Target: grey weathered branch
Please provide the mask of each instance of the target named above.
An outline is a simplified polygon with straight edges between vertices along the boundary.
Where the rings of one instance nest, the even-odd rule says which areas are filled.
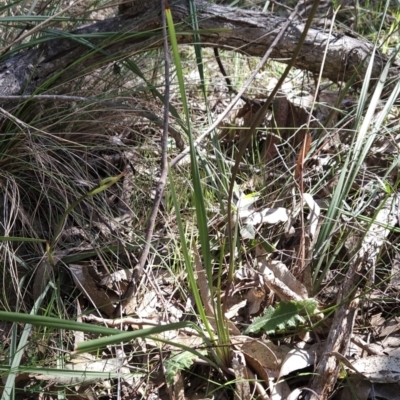
[[[29,94],[45,83],[52,82],[57,84],[86,73],[112,60],[121,59],[140,51],[162,46],[161,33],[160,12],[154,3],[151,9],[141,9],[139,13],[133,8],[125,8],[122,15],[92,24],[71,32],[54,31],[46,36],[47,42],[35,48],[24,51],[11,57],[0,63],[0,95],[10,95]],[[262,56],[269,47],[285,20],[272,14],[220,6],[197,0],[199,26],[203,46],[219,47],[244,53],[253,56]],[[300,55],[296,61],[296,67],[316,73],[320,71],[324,52],[327,47],[327,56],[323,71],[323,76],[335,82],[348,81],[357,69],[356,85],[360,85],[363,81],[370,58],[372,45],[366,41],[335,32],[330,37],[327,31],[319,29],[310,29]],[[272,53],[272,58],[282,62],[289,60],[304,27],[303,22],[293,22],[276,49]],[[187,0],[179,0],[171,3],[174,20],[186,34],[179,35],[179,43],[190,43],[193,37],[187,34],[190,29],[190,14]],[[379,52],[374,59],[372,78],[377,79],[387,59]],[[82,34],[97,34],[97,37],[87,37],[83,41],[78,36]],[[393,76],[399,75],[396,65],[392,72]],[[112,37],[100,34],[113,33]],[[74,65],[77,59],[82,60]]]

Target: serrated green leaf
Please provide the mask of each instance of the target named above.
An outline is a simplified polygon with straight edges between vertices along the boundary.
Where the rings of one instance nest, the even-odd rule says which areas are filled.
[[[301,315],[314,315],[317,309],[318,304],[315,299],[305,299],[300,301],[280,302],[275,309],[270,306],[265,312],[263,316],[254,319],[253,323],[248,327],[245,333],[257,333],[264,330],[267,334],[273,334],[277,331],[283,331],[287,328],[295,328],[300,323],[305,323],[305,318]]]
[[[297,326],[296,319],[297,314],[298,316],[298,308],[294,302],[284,303],[285,302],[280,302],[274,312],[271,318],[267,322],[264,328],[267,334],[271,334],[275,333],[276,329],[281,330],[285,330],[285,326],[293,327]]]
[[[318,302],[313,298],[307,298],[309,299],[305,299],[298,302],[297,303],[303,307],[299,309],[300,312],[304,311],[307,315],[313,315],[316,313],[318,305]]]
[[[253,323],[246,329],[244,333],[246,334],[253,333],[257,334],[258,333],[262,330],[264,330],[264,327],[268,320],[271,319],[275,310],[272,306],[269,306],[265,311],[263,316],[254,318]]]
[[[169,385],[173,385],[175,376],[177,372],[190,367],[193,363],[197,356],[194,354],[187,351],[182,352],[178,352],[173,356],[168,359],[164,364],[165,368],[165,374],[166,380]]]

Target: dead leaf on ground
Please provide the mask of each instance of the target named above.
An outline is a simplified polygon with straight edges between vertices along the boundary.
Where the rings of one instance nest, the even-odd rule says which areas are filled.
[[[233,295],[235,296],[231,296],[227,299],[224,299],[224,301],[228,301],[229,302],[227,306],[228,308],[224,316],[228,319],[230,319],[237,316],[239,312],[239,310],[245,307],[247,303],[247,301],[246,300],[242,300],[241,296],[237,295]]]
[[[258,313],[260,311],[261,305],[265,298],[265,292],[264,288],[251,288],[248,292],[246,297],[247,297],[248,308],[248,312],[250,315]]]
[[[278,346],[270,341],[252,338],[245,336],[235,336],[232,340],[233,345],[245,355],[247,362],[260,377],[268,382],[268,378],[274,378],[278,377],[282,362],[286,357],[290,350],[287,346],[282,345]]]
[[[385,355],[377,355],[375,356],[370,356],[363,358],[357,360],[352,363],[353,367],[367,379],[372,382],[383,383],[400,383],[400,357],[391,356]]]
[[[33,286],[33,297],[35,301],[38,299],[43,292],[47,284],[51,278],[54,274],[54,270],[47,257],[48,256],[44,256],[38,265],[35,271],[35,274]]]
[[[265,256],[257,256],[258,264],[258,270],[264,275],[267,273],[272,273],[271,278],[272,276],[279,281],[297,295],[300,299],[305,299],[309,297],[306,287],[291,273],[285,264],[279,261],[273,260],[269,262]],[[256,255],[260,253],[263,249],[258,246],[256,251]]]
[[[114,307],[109,297],[106,292],[102,289],[98,287],[94,279],[88,269],[93,267],[71,264],[69,264],[68,267],[71,272],[74,281],[78,288],[82,293],[92,304],[97,310],[104,312],[110,319],[113,315]]]
[[[384,338],[400,330],[400,322],[393,320],[387,321],[382,315],[382,313],[374,314],[371,318],[371,324],[374,331],[376,335],[380,338]]]
[[[125,364],[126,360],[122,358],[113,358],[102,360],[89,356],[86,358],[80,358],[64,365],[65,370],[75,371],[75,374],[64,375],[53,373],[55,374],[43,374],[31,375],[36,379],[50,381],[55,384],[66,385],[84,385],[98,381],[117,378],[120,374],[120,369]],[[96,377],[96,373],[101,373],[109,373],[103,377]]]
[[[397,383],[393,384],[382,384],[372,383],[362,379],[355,377],[351,377],[348,381],[348,385],[344,389],[341,395],[340,400],[353,400],[357,397],[357,400],[367,400],[371,399],[388,400],[400,400],[400,392],[398,389],[399,387]]]
[[[287,355],[283,362],[279,375],[281,377],[285,376],[295,371],[301,370],[314,364],[315,360],[319,357],[321,350],[321,345],[315,344],[306,349],[300,349],[298,348],[290,350]]]

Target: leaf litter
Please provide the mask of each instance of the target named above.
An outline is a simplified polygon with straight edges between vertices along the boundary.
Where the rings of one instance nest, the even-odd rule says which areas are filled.
[[[292,131],[302,126],[308,115],[305,107],[298,109],[299,100],[285,92],[264,124],[271,129],[272,136],[259,138],[264,142],[261,151],[264,162],[271,155],[284,158],[292,170],[281,164],[273,170],[271,180],[293,172],[295,177],[303,176],[306,189],[298,203],[282,202],[279,196],[246,190],[237,185],[235,207],[243,246],[248,248],[242,258],[237,260],[241,267],[236,270],[233,290],[222,300],[226,305],[225,319],[229,329],[232,351],[232,367],[238,398],[252,398],[252,380],[259,384],[258,392],[275,399],[291,398],[300,394],[287,377],[300,372],[298,387],[308,384],[307,376],[326,353],[327,332],[340,331],[347,343],[339,343],[341,360],[332,348],[328,353],[332,359],[336,357],[348,376],[352,387],[360,400],[372,395],[390,400],[398,397],[395,390],[391,393],[382,386],[398,384],[400,373],[398,369],[399,322],[391,313],[399,289],[397,251],[391,256],[389,276],[382,273],[380,257],[389,245],[399,214],[397,193],[379,197],[382,190],[390,192],[385,183],[387,178],[366,173],[354,188],[354,192],[374,193],[370,202],[364,205],[363,194],[353,200],[362,204],[355,212],[364,217],[360,222],[347,205],[343,205],[343,224],[354,228],[333,233],[338,236],[347,234],[341,253],[342,261],[350,266],[350,273],[341,270],[339,262],[332,266],[337,269],[324,280],[320,293],[315,294],[305,276],[305,269],[298,271],[299,238],[302,230],[308,238],[305,245],[309,260],[315,256],[315,241],[324,217],[319,200],[328,198],[333,192],[328,182],[336,179],[326,174],[348,143],[348,133],[338,129],[320,145],[319,151],[307,158],[311,146],[307,141],[304,152],[289,152],[288,157],[283,157],[288,145],[296,148],[302,141],[303,130]],[[174,249],[177,240],[176,226],[167,226],[169,237],[160,228],[160,238],[155,238],[154,243],[160,254],[166,250],[169,256],[148,265],[148,273],[121,321],[113,320],[116,306],[131,276],[137,258],[128,244],[139,242],[135,230],[143,229],[146,207],[139,211],[130,204],[135,190],[151,204],[153,182],[159,170],[153,165],[146,166],[146,155],[142,159],[144,166],[127,167],[138,155],[130,150],[121,151],[120,147],[134,144],[139,149],[157,153],[156,146],[127,132],[133,128],[125,121],[127,130],[107,141],[111,148],[90,161],[98,179],[105,164],[108,177],[129,169],[120,185],[110,188],[107,194],[100,194],[100,206],[86,201],[79,210],[86,219],[82,224],[77,213],[67,219],[62,232],[62,246],[70,248],[55,259],[61,265],[66,257],[77,256],[94,247],[98,249],[83,261],[68,261],[65,266],[79,292],[78,301],[87,314],[86,320],[127,330],[179,321],[188,316],[190,295],[180,297],[182,275],[176,277],[171,268]],[[171,344],[162,347],[167,355],[166,377],[172,391],[171,398],[183,398],[185,377],[181,371],[194,369],[197,361],[191,353],[178,350]],[[100,359],[87,355],[88,359],[65,364],[66,370],[109,372],[111,380],[132,361],[108,355],[109,359]],[[200,256],[195,254],[195,266],[199,291],[212,327],[216,331],[214,302],[207,279]],[[382,165],[393,151],[398,155],[397,142],[386,137],[378,140],[366,162],[375,167],[377,157]],[[206,347],[203,339],[193,332],[183,330],[164,334],[162,339],[194,348]],[[229,149],[241,136],[251,121],[253,111],[241,109],[230,116],[243,124],[228,137],[220,136],[221,142]],[[36,299],[46,282],[53,279],[53,267],[47,258],[38,264],[32,296]],[[324,295],[329,285],[340,295],[336,321],[324,316],[321,323],[321,314],[334,305]],[[36,374],[32,378],[68,385],[85,385],[90,382],[78,374],[68,381],[51,375]],[[316,113],[325,116],[336,104],[337,93],[320,100],[323,105]],[[223,109],[227,94],[217,90],[210,100]],[[144,339],[140,345],[145,353],[160,346],[156,340]],[[80,176],[73,176],[78,186],[92,189],[92,181]],[[138,118],[135,122],[137,128],[155,133],[151,124]],[[324,189],[318,194],[311,194],[313,182],[322,178]],[[273,252],[258,244],[254,249],[251,242],[261,237],[271,245]],[[151,389],[137,379],[137,392],[149,395]],[[307,216],[302,226],[299,222],[303,205]],[[202,118],[204,111],[196,108],[193,118]],[[357,288],[362,284],[370,291],[366,296]],[[366,314],[362,322],[356,314],[361,308]],[[116,264],[112,271],[104,267],[110,260]],[[345,389],[337,398],[350,398]],[[384,293],[392,304],[380,302]],[[363,308],[360,299],[371,306],[369,311]],[[374,354],[373,344],[381,346],[378,354]],[[111,156],[120,155],[121,167]],[[106,258],[118,248],[118,257]],[[320,115],[314,122],[317,126],[324,120]],[[198,103],[197,93],[193,92],[193,104]],[[312,333],[314,329],[320,333],[306,337],[305,332]],[[251,328],[259,320],[260,329]],[[268,338],[260,336],[259,332],[268,333]],[[354,345],[359,349],[354,360]],[[167,218],[158,221],[161,228]],[[158,273],[159,266],[169,266]],[[160,361],[155,358],[150,361],[155,365]],[[34,217],[34,224],[39,225],[38,218]],[[342,293],[343,288],[349,289],[349,293]],[[109,128],[117,126],[116,120]],[[331,127],[337,122],[331,119]],[[284,196],[291,197],[290,190]]]

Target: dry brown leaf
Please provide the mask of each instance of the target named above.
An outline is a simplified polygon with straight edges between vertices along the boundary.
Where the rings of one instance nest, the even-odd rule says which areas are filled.
[[[109,297],[105,291],[97,286],[97,284],[88,270],[89,267],[71,264],[67,266],[71,272],[73,278],[75,283],[79,289],[88,299],[93,305],[97,309],[105,313],[110,318],[113,316],[114,308]]]
[[[281,139],[287,140],[291,137],[292,146],[295,147],[303,140],[306,130],[303,128],[297,130],[293,137],[293,128],[298,128],[307,123],[308,119],[308,114],[306,110],[300,107],[295,106],[285,95],[280,95],[275,98],[272,107],[273,111],[273,115],[271,122],[272,133],[268,136],[262,151],[262,160],[267,161],[274,157],[277,153],[277,149],[276,146],[280,143]]]
[[[397,336],[389,336],[385,338],[382,342],[383,347],[384,345],[385,352],[389,354],[396,350],[400,348],[400,337],[396,335]]]
[[[385,400],[400,400],[400,393],[398,389],[398,384],[380,384],[372,383],[357,377],[351,377],[347,380],[348,384],[344,389],[340,398],[340,400],[355,400],[353,399],[362,400],[376,399]]]
[[[224,299],[224,302],[228,302],[227,307],[227,311],[225,312],[225,316],[228,320],[238,315],[239,310],[245,307],[247,302],[246,300],[242,300],[241,296],[237,295],[233,295],[226,299]]]
[[[249,315],[258,313],[261,307],[261,305],[265,298],[265,292],[264,288],[252,288],[247,292],[247,296],[246,296],[248,304],[248,311]]]
[[[83,358],[81,356],[79,360],[65,364],[64,368],[71,371],[77,371],[76,376],[52,375],[31,375],[35,378],[41,380],[51,381],[55,384],[66,385],[83,385],[103,380],[105,379],[91,376],[86,374],[86,372],[106,372],[111,374],[110,378],[116,377],[120,369],[125,363],[125,358],[115,358],[102,360],[91,357]]]
[[[243,353],[244,354],[248,364],[254,372],[258,379],[259,379],[263,380],[266,386],[268,386],[270,381],[270,377],[267,370],[258,359],[249,354]]]
[[[265,268],[263,272],[263,276],[266,286],[276,295],[283,301],[287,302],[292,301],[299,301],[303,298],[293,291],[286,285],[280,280],[276,278],[273,272],[269,268]]]
[[[278,279],[301,298],[305,299],[309,297],[306,287],[291,273],[285,264],[279,261],[270,261],[267,265],[269,269],[273,272],[274,276]]]
[[[158,314],[157,307],[159,306],[159,302],[157,294],[154,290],[149,290],[145,292],[144,297],[140,300],[139,304],[135,304],[136,306],[134,310],[131,307],[129,312],[135,311],[136,314],[141,318],[156,318],[157,320]]]
[[[112,288],[114,284],[123,281],[128,281],[131,279],[133,271],[132,269],[121,269],[105,276],[104,276],[100,282],[100,285]]]
[[[36,268],[33,286],[33,297],[35,301],[38,299],[43,292],[46,286],[50,280],[54,273],[53,267],[48,260],[47,256],[44,256],[39,263],[38,267]]]
[[[375,334],[379,334],[379,330],[385,325],[386,321],[387,320],[383,317],[381,312],[378,313],[373,315],[372,315],[370,319],[371,326],[373,329]]]
[[[35,300],[43,293],[44,289],[50,280],[53,275],[54,271],[54,266],[59,262],[62,257],[68,253],[68,251],[59,251],[51,254],[51,256],[45,254],[39,263],[35,271],[35,274],[33,286],[33,296]]]
[[[242,335],[232,338],[232,342],[236,348],[245,354],[247,363],[251,366],[260,377],[268,382],[268,378],[274,378],[278,377],[279,372],[282,362],[286,357],[290,349],[284,345],[278,346],[269,341],[247,337]]]
[[[265,252],[262,246],[256,246],[256,255],[258,262],[257,264],[259,272],[264,275],[266,275],[269,280],[273,279],[277,279],[285,286],[289,289],[288,293],[293,292],[292,296],[294,297],[288,300],[305,299],[309,297],[308,292],[306,288],[289,270],[286,265],[279,261],[269,261],[265,255]]]
[[[353,367],[367,379],[372,382],[385,383],[400,383],[400,357],[391,356],[385,355],[377,355],[375,356],[369,356],[365,358],[359,359],[352,363]]]
[[[204,346],[204,340],[198,336],[193,335],[191,336],[186,335],[177,330],[171,330],[156,334],[151,336],[154,340],[147,337],[144,340],[147,345],[158,348],[160,346],[160,342],[156,338],[162,339],[163,341],[167,340],[173,343],[180,344],[193,348],[197,347]],[[181,350],[181,347],[176,347],[172,344],[164,345],[164,349],[177,350]]]
[[[189,336],[179,333],[179,335],[178,336],[174,338],[174,343],[180,344],[188,347],[193,348],[204,346],[204,342],[202,338],[198,336],[192,335],[194,336]],[[180,348],[172,346],[171,345],[171,349],[174,349],[179,350]]]
[[[399,322],[395,320],[386,321],[386,320],[383,316],[382,318],[382,313],[378,313],[371,317],[371,324],[373,328],[375,333],[379,338],[383,338],[388,336],[400,330],[400,322]]]

